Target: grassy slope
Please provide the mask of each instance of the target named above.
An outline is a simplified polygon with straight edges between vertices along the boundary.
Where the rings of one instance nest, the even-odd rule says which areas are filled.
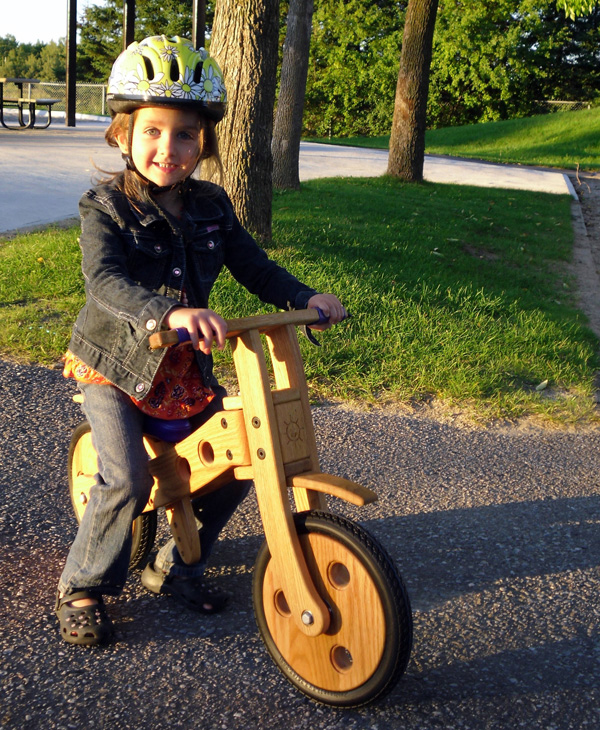
[[[526,118],[431,130],[426,134],[426,153],[481,159],[497,162],[571,169],[593,170],[600,168],[600,107],[587,110],[541,115]],[[328,140],[312,140],[340,144],[388,149],[389,135],[371,138],[339,138]]]

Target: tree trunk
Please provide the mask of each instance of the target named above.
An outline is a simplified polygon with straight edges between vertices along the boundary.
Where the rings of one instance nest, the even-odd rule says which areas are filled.
[[[399,73],[396,92],[392,125],[387,173],[411,182],[422,182],[425,147],[426,112],[433,39],[438,4],[438,0],[410,0],[407,11],[404,31]]]
[[[278,54],[279,12],[279,0],[220,0],[216,5],[210,47],[210,51],[222,68],[228,93],[228,107],[226,116],[218,126],[219,146],[225,172],[225,185],[242,224],[262,242],[271,240],[272,200],[272,165],[271,148]]]
[[[287,21],[287,27],[283,53],[279,96],[275,120],[272,146],[273,160],[273,184],[276,189],[296,189],[300,188],[299,169],[299,154],[302,126],[302,121],[308,69],[311,29],[314,4],[313,0],[290,0]]]

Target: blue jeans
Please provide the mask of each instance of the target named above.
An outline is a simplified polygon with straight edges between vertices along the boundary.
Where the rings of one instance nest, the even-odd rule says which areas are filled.
[[[76,536],[69,553],[58,587],[62,596],[86,589],[93,594],[119,595],[127,578],[132,536],[132,522],[143,510],[148,500],[153,482],[148,470],[148,455],[143,445],[143,415],[125,393],[110,385],[79,384],[84,397],[83,410],[91,426],[93,444],[98,454],[98,473]],[[208,495],[193,500],[194,513],[198,522],[202,557],[198,563],[189,566],[183,562],[172,538],[159,550],[154,565],[166,574],[200,578],[219,534],[248,492],[252,482],[233,481]],[[206,410],[194,419],[196,429],[220,408],[226,391],[218,386],[215,398]]]

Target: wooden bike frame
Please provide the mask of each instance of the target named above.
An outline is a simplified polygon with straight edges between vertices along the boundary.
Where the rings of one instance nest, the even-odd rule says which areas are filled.
[[[360,506],[376,500],[376,493],[354,482],[320,472],[306,380],[295,326],[315,323],[320,318],[316,310],[308,309],[227,321],[240,392],[238,396],[225,398],[224,409],[184,440],[174,445],[148,438],[150,450],[155,456],[149,462],[154,485],[146,511],[165,506],[172,532],[184,562],[193,563],[200,559],[200,543],[190,500],[235,478],[254,480],[262,523],[274,568],[296,625],[306,636],[317,636],[327,631],[330,621],[329,610],[316,589],[307,566],[294,525],[288,489],[292,488],[297,511],[327,510],[324,495],[329,494]],[[158,332],[150,338],[150,347],[165,347],[178,341],[176,331]],[[265,338],[272,367],[272,384],[261,334]]]

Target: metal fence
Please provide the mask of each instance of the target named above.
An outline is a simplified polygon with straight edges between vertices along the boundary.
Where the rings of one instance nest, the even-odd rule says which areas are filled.
[[[102,84],[78,83],[76,87],[76,114],[83,114],[108,116],[109,112],[106,103],[106,86]],[[66,111],[66,83],[41,82],[27,86],[23,90],[24,96],[34,98],[48,98],[59,99],[58,103],[54,105],[53,110]]]
[[[579,102],[569,101],[548,100],[546,101],[540,101],[536,102],[541,113],[548,113],[568,111],[576,111],[584,109],[588,109],[593,106],[592,102],[586,101],[577,101]]]
[[[86,114],[108,116],[109,112],[106,102],[106,94],[107,88],[104,84],[77,83],[76,88],[76,114]],[[24,96],[35,98],[56,98],[60,100],[52,109],[60,111],[66,111],[66,83],[42,82],[24,87]],[[557,101],[541,100],[536,102],[536,113],[548,113],[560,111],[576,111],[582,109],[588,109],[598,104],[587,101],[574,102],[570,101]],[[7,85],[6,96],[11,96],[9,84]]]

